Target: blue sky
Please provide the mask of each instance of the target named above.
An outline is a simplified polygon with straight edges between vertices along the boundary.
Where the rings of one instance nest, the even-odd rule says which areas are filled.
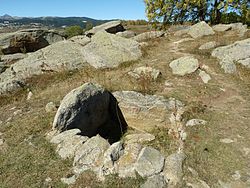
[[[94,18],[99,19],[145,19],[145,9],[143,0],[0,0],[0,15],[7,14],[14,16],[26,16],[30,17],[47,16],[61,16],[65,17],[70,16],[82,16]]]

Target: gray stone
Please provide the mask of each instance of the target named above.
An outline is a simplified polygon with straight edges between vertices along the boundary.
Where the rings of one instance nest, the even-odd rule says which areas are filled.
[[[80,44],[69,41],[62,41],[53,44],[47,47],[30,54],[25,58],[15,63],[9,68],[4,71],[0,76],[0,94],[3,94],[7,92],[11,92],[20,88],[24,87],[26,80],[34,76],[41,75],[47,72],[58,72],[68,70],[75,70],[83,67],[87,65],[84,57],[81,51],[82,47]]]
[[[250,40],[249,38],[241,41],[238,41],[230,45],[222,47],[219,47],[213,50],[212,52],[212,56],[217,58],[220,60],[220,64],[225,71],[225,72],[229,73],[233,73],[236,72],[236,65],[235,67],[234,63],[240,63],[247,67],[249,66],[250,50]]]
[[[124,152],[123,154],[117,162],[117,166],[118,166],[117,170],[119,177],[124,178],[131,177],[136,178],[135,164],[139,154],[142,148],[142,147],[140,144],[136,143],[133,143],[125,145]]]
[[[213,41],[209,42],[208,42],[204,44],[199,47],[200,50],[206,50],[214,48],[217,46],[217,42]]]
[[[151,134],[147,133],[141,133],[139,134],[130,134],[126,136],[125,137],[126,143],[138,143],[149,142],[155,140],[155,136]]]
[[[167,186],[167,182],[165,180],[163,176],[159,175],[154,175],[156,176],[149,177],[144,184],[139,187],[142,188],[165,188]]]
[[[121,21],[110,21],[112,22],[108,22],[101,25],[97,26],[90,30],[85,33],[87,36],[91,36],[97,33],[97,32],[104,31],[105,31],[112,34],[116,34],[116,33],[125,31],[124,27],[122,26]]]
[[[246,58],[248,59],[241,60],[240,59],[237,63],[242,65],[247,68],[250,68],[250,58]]]
[[[204,36],[216,34],[215,33],[213,30],[206,22],[202,21],[203,22],[200,22],[194,25],[189,29],[188,33],[191,37],[195,38],[199,38]]]
[[[33,96],[33,94],[30,90],[29,92],[26,99],[28,101],[29,99],[30,101]]]
[[[229,25],[233,28],[231,29],[234,30],[238,32],[238,36],[241,37],[243,37],[247,31],[247,25],[243,25],[243,23],[233,23]]]
[[[177,183],[181,183],[183,174],[182,165],[183,167],[183,162],[185,159],[185,154],[182,152],[177,152],[179,153],[175,153],[167,157],[165,161],[165,167],[163,172],[165,179],[168,183],[170,185],[175,186],[179,184]]]
[[[234,142],[234,140],[227,138],[223,138],[225,139],[220,139],[220,141],[221,143],[230,144]]]
[[[164,36],[165,32],[161,31],[152,31],[148,32],[142,33],[132,38],[134,40],[138,42],[141,42],[153,39],[159,38]]]
[[[211,79],[210,75],[208,74],[204,71],[200,70],[199,73],[199,75],[202,80],[206,85]]]
[[[51,102],[47,103],[47,104],[45,108],[45,110],[47,113],[56,111],[57,109],[56,104],[55,106],[54,102]]]
[[[165,127],[170,123],[168,117],[172,112],[172,111],[184,106],[181,102],[173,98],[166,99],[162,96],[152,95],[144,95],[140,93],[133,91],[118,91],[113,93],[117,99],[120,107],[126,119],[129,126],[134,128],[137,130],[146,131],[150,131],[156,127]]]
[[[190,56],[185,56],[187,57],[182,57],[176,60],[172,61],[169,65],[172,70],[173,74],[183,76],[187,74],[190,74],[194,72],[199,68],[199,64],[198,60]]]
[[[91,39],[89,37],[81,35],[77,36],[75,36],[69,39],[70,41],[80,44],[82,46],[84,46],[91,42]]]
[[[77,177],[78,176],[74,175],[68,178],[61,178],[61,182],[65,184],[70,185],[75,184]]]
[[[23,59],[27,57],[28,55],[29,54],[19,53],[15,53],[17,54],[2,55],[1,57],[1,61],[2,61],[6,64],[12,64],[17,61],[21,59]]]
[[[0,138],[0,145],[1,147],[4,143],[4,139]]]
[[[90,137],[94,136],[99,134],[105,138],[109,139],[110,142],[114,142],[119,140],[123,132],[125,132],[127,125],[123,116],[119,108],[116,100],[112,94],[97,84],[87,83],[73,90],[64,97],[54,119],[53,126],[54,129],[61,131],[77,128],[81,130],[81,134]]]
[[[205,125],[207,124],[207,121],[199,119],[192,119],[188,121],[187,120],[186,126],[190,126],[190,127],[194,126]]]
[[[108,32],[97,32],[92,38],[90,43],[85,46],[82,51],[88,63],[92,66],[96,68],[114,68],[125,62],[138,60],[142,55],[142,53],[139,46],[139,43],[130,39],[128,39],[107,33]]]
[[[162,154],[157,150],[151,147],[147,147],[143,148],[138,157],[138,159],[135,165],[135,168],[139,175],[143,177],[147,177],[152,176],[158,174],[163,171],[164,166],[164,162],[165,160]]]
[[[27,30],[23,30],[11,33],[8,33],[0,35],[0,46],[5,46],[4,47],[2,47],[2,52],[5,54],[21,53],[25,52],[33,52],[45,47],[51,44],[59,41],[64,40],[64,37],[60,35],[56,32],[47,30],[39,29],[25,29]]]
[[[128,31],[130,30],[116,33],[116,35],[122,37],[127,38],[131,38],[137,35],[136,34],[136,33],[132,31]]]
[[[181,36],[187,34],[190,28],[189,26],[188,28],[186,28],[179,30],[174,33],[174,36]]]
[[[134,69],[134,70],[129,72],[128,74],[134,78],[137,79],[145,79],[154,81],[158,79],[161,74],[162,73],[158,70],[151,67],[147,67],[143,66],[144,67],[139,67]]]
[[[73,158],[76,152],[81,145],[88,140],[88,137],[83,136],[79,135],[75,135],[71,136],[67,137],[69,138],[64,137],[64,141],[63,141],[57,145],[56,151],[62,159],[69,159]]]
[[[82,132],[78,129],[70,129],[72,130],[65,131],[59,134],[54,135],[51,139],[50,142],[51,143],[56,144],[60,144],[60,143],[68,140],[69,139],[70,139],[75,136],[80,134]]]
[[[218,24],[216,25],[215,25],[211,28],[215,31],[218,32],[223,32],[228,31],[232,29],[232,25],[230,24]]]
[[[91,138],[86,142],[79,147],[75,153],[74,161],[73,166],[74,164],[74,171],[76,174],[80,174],[85,171],[88,170],[96,170],[94,169],[103,165],[103,157],[105,152],[110,146],[107,140],[106,140],[98,135]]]

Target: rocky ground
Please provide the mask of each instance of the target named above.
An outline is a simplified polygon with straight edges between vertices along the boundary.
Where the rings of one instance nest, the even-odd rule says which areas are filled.
[[[91,38],[78,37],[52,44],[33,53],[15,55],[14,60],[4,54],[1,58],[5,68],[1,70],[0,64],[0,140],[0,180],[2,187],[148,187],[189,187],[193,188],[222,187],[250,187],[250,137],[249,133],[250,107],[250,44],[249,40],[250,32],[242,24],[226,25],[218,25],[212,28],[204,23],[200,23],[192,27],[172,27],[166,32],[151,32],[136,36],[131,31],[117,34],[118,38],[113,34],[96,31]]]

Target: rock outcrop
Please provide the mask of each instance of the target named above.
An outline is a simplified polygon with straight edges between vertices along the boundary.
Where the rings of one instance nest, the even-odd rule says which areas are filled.
[[[0,35],[0,46],[2,46],[2,52],[5,54],[10,54],[28,52],[33,52],[45,47],[53,43],[64,40],[64,37],[59,34],[56,32],[47,30],[37,29],[28,29],[30,30],[26,30],[18,31],[13,33],[9,33]]]
[[[199,47],[199,50],[206,50],[214,48],[218,45],[217,42],[213,41],[209,42],[208,42],[204,44]]]
[[[119,108],[116,100],[112,94],[101,87],[101,86],[89,83],[86,83],[78,88],[74,89],[64,97],[58,110],[53,123],[53,128],[61,132],[64,131],[77,128],[81,130],[81,134],[85,136],[91,137],[100,134],[103,138],[107,139],[112,143],[118,141],[124,132],[126,131],[127,125],[123,116]]]
[[[169,65],[172,70],[173,74],[182,76],[193,73],[194,72],[199,68],[199,64],[198,60],[190,56],[186,56],[188,57],[182,57],[176,60],[172,61]]]
[[[250,39],[246,39],[244,40],[235,42],[234,44],[222,47],[219,47],[212,51],[212,56],[217,58],[220,60],[220,64],[226,73],[232,73],[236,72],[236,68],[235,63],[241,64],[246,67],[249,68],[250,68]]]
[[[204,36],[216,34],[215,33],[213,30],[206,22],[202,21],[203,22],[200,22],[192,26],[189,30],[187,34],[188,34],[193,38],[199,38]]]
[[[26,79],[30,78],[34,76],[43,74],[47,72],[58,72],[68,70],[73,70],[81,68],[87,65],[84,57],[82,53],[82,47],[80,44],[69,41],[61,41],[51,45],[47,47],[30,54],[25,58],[13,64],[0,75],[0,95],[7,92],[11,92],[20,88],[25,84]]]
[[[112,93],[117,99],[119,101],[119,105],[130,127],[140,130],[145,131],[151,130],[157,127],[166,127],[169,123],[169,119],[168,115],[170,115],[174,109],[175,110],[184,106],[181,102],[177,100],[172,98],[166,99],[164,97],[155,95],[144,95],[140,93],[133,91],[119,91]]]
[[[122,26],[121,21],[110,21],[112,22],[108,22],[104,24],[97,26],[90,30],[85,33],[88,37],[90,37],[98,32],[103,31],[105,31],[112,34],[116,34],[116,33],[125,31],[124,27]]]
[[[138,41],[136,42],[141,42],[149,40],[158,38],[164,36],[165,32],[161,31],[152,31],[148,32],[145,32],[138,35],[134,37],[133,36],[133,40]]]
[[[128,39],[114,35],[108,33],[104,31],[105,32],[99,32],[94,35],[91,39],[91,43],[87,44],[83,49],[82,51],[88,63],[92,66],[96,68],[114,68],[125,62],[138,60],[142,55],[142,53],[139,46],[139,43],[130,39]]]
[[[122,37],[127,38],[131,38],[137,35],[136,34],[136,33],[132,31],[129,30],[125,31],[116,33],[116,35]]]

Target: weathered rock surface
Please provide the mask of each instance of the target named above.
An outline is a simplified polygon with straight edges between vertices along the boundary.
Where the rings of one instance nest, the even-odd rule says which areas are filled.
[[[147,67],[143,66],[144,67],[139,67],[134,69],[134,70],[129,72],[128,74],[134,78],[137,79],[145,79],[154,81],[158,79],[161,73],[160,71],[151,67]]]
[[[216,24],[218,25],[214,25],[212,28],[214,31],[219,32],[224,32],[232,29],[232,26],[229,24]]]
[[[200,50],[206,50],[214,48],[218,45],[217,42],[213,41],[209,42],[208,42],[204,44],[199,47]]]
[[[49,113],[49,112],[53,112],[57,110],[57,106],[52,102],[51,102],[47,103],[47,105],[45,107],[45,111]]]
[[[30,54],[25,58],[15,63],[9,68],[5,70],[5,72],[0,75],[0,95],[7,92],[11,92],[21,87],[25,84],[25,80],[34,76],[43,74],[47,72],[58,72],[68,70],[73,70],[81,68],[86,66],[86,61],[81,51],[82,47],[81,45],[70,41],[62,41],[53,44],[47,47]]]
[[[24,52],[33,52],[45,47],[55,42],[56,42],[60,41],[64,39],[64,37],[53,31],[38,29],[28,29],[30,30],[26,30],[18,31],[13,33],[9,33],[0,35],[0,46],[2,46],[2,52],[5,54],[10,54]]]
[[[137,160],[139,154],[142,148],[142,147],[140,144],[136,143],[133,144],[133,143],[125,146],[124,152],[117,163],[118,169],[117,171],[119,175],[119,177],[125,178],[128,177],[136,177],[135,164]]]
[[[165,188],[167,185],[167,183],[162,175],[154,175],[156,176],[149,177],[146,181],[142,186],[139,187],[141,188]]]
[[[103,156],[105,152],[110,146],[108,142],[103,138],[98,135],[91,138],[86,142],[80,146],[77,150],[75,154],[74,161],[74,171],[76,174],[80,174],[85,171],[90,169],[95,170],[94,168],[96,168],[102,165],[103,163]]]
[[[89,37],[86,36],[80,35],[79,36],[75,36],[69,39],[70,41],[78,43],[83,46],[84,46],[92,41],[91,40]]]
[[[187,74],[189,74],[194,72],[199,68],[199,64],[198,60],[190,56],[186,56],[188,57],[182,57],[176,60],[172,61],[169,65],[172,70],[173,74],[183,76]]]
[[[147,177],[152,176],[158,174],[163,171],[164,166],[164,162],[165,160],[161,153],[157,150],[151,147],[147,147],[143,148],[138,157],[138,159],[135,165],[135,168],[139,175],[143,177]]]
[[[205,125],[207,124],[207,121],[199,119],[192,119],[188,121],[187,120],[186,126],[190,126],[190,127],[194,126]]]
[[[112,34],[116,34],[116,33],[125,31],[124,27],[122,26],[121,21],[110,21],[112,22],[108,22],[104,24],[97,26],[90,30],[85,33],[87,36],[91,36],[95,34],[100,31],[105,31]]]
[[[163,172],[165,179],[168,183],[170,185],[175,186],[181,183],[183,174],[182,165],[183,167],[183,162],[185,159],[185,154],[181,152],[177,152],[179,153],[175,153],[167,157],[165,161],[165,167]]]
[[[154,39],[161,37],[163,37],[165,33],[166,32],[160,31],[152,31],[148,32],[142,33],[134,37],[133,36],[133,40],[138,41],[136,42],[141,42],[149,40]]]
[[[139,43],[130,39],[128,39],[107,33],[108,32],[98,32],[92,37],[91,42],[92,43],[87,44],[83,49],[83,53],[88,63],[92,66],[96,68],[114,68],[125,62],[138,60],[142,55],[142,53],[139,46]]]
[[[166,99],[162,96],[150,95],[144,95],[140,93],[133,91],[118,91],[113,93],[119,102],[119,105],[127,121],[129,126],[139,130],[146,131],[154,129],[156,127],[166,127],[167,124],[169,124],[169,120],[168,115],[170,115],[173,110],[185,106],[181,102],[177,100],[172,98]]]
[[[125,137],[126,143],[138,143],[149,142],[155,140],[155,136],[151,134],[147,133],[141,133],[139,134],[130,134],[126,136]]]
[[[54,129],[61,131],[77,128],[81,130],[81,134],[90,137],[100,134],[104,138],[109,139],[110,142],[118,141],[123,133],[126,131],[127,125],[121,112],[119,108],[116,100],[112,94],[100,86],[90,83],[86,83],[78,88],[74,89],[64,97],[54,119],[53,126]]]
[[[217,58],[220,60],[220,64],[226,73],[232,73],[236,72],[236,67],[234,63],[240,63],[247,67],[249,67],[249,64],[248,64],[250,56],[250,39],[246,39],[244,40],[235,42],[234,44],[222,47],[219,47],[214,50],[213,49],[212,56]]]
[[[188,33],[191,37],[195,38],[199,38],[204,36],[216,34],[215,33],[213,30],[206,22],[202,21],[203,22],[200,22],[194,25],[189,29]]]
[[[15,53],[17,54],[2,55],[1,57],[1,61],[2,61],[6,64],[12,64],[17,61],[21,59],[23,59],[27,57],[29,55],[22,53]]]
[[[116,33],[116,35],[122,37],[127,38],[131,38],[137,35],[136,34],[136,33],[132,31],[129,30],[125,31]]]
[[[203,82],[206,84],[211,80],[211,76],[204,71],[200,70],[199,73],[199,75]]]

